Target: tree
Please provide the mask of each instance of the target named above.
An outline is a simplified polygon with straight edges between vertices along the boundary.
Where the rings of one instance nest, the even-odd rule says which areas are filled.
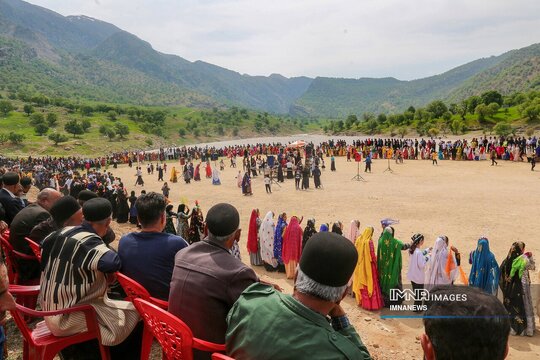
[[[439,133],[439,129],[433,127],[428,130],[428,134],[432,137],[436,137]]]
[[[457,135],[462,133],[464,129],[464,125],[463,121],[459,119],[454,119],[450,126],[450,128],[451,130],[454,135]]]
[[[405,135],[406,135],[408,130],[406,126],[403,126],[398,129],[398,133],[403,139]]]
[[[92,116],[92,114],[94,110],[92,106],[86,105],[84,105],[80,107],[80,111],[83,116]]]
[[[44,122],[37,124],[34,129],[35,132],[37,136],[42,136],[46,134],[48,132],[49,128]]]
[[[108,127],[108,126],[104,124],[99,127],[99,133],[103,135],[106,135]]]
[[[178,132],[179,136],[183,138],[184,136],[185,138],[186,133],[186,129],[182,127],[181,126],[178,130]]]
[[[76,135],[80,135],[84,133],[84,130],[82,126],[77,122],[78,121],[74,119],[69,121],[65,124],[64,129],[67,133],[72,134],[73,134],[74,139]]]
[[[448,111],[448,109],[446,105],[440,100],[436,100],[429,103],[426,107],[426,111],[433,113],[434,117],[437,118],[441,118],[444,113]]]
[[[7,134],[1,133],[0,136],[0,145],[2,145],[8,141],[9,139],[8,135]]]
[[[467,107],[467,111],[472,114],[474,114],[477,106],[482,102],[481,98],[478,96],[470,96],[466,101]]]
[[[449,109],[448,107],[449,112],[453,115],[456,115],[458,112],[458,105],[456,103],[452,103],[449,105]]]
[[[48,113],[46,119],[47,123],[49,126],[50,127],[55,127],[57,123],[57,120],[58,118],[56,113]]]
[[[89,132],[90,127],[91,129],[91,124],[90,120],[87,119],[83,119],[81,123],[81,126],[84,132]]]
[[[29,116],[34,112],[34,110],[33,106],[29,104],[25,104],[23,107],[23,110],[26,115]]]
[[[499,122],[501,123],[497,123],[493,128],[493,131],[499,136],[507,136],[511,133],[513,129],[512,129],[511,125],[508,124],[504,122]]]
[[[117,119],[117,115],[118,115],[116,111],[112,110],[110,110],[109,112],[108,110],[107,117],[112,121],[116,121]]]
[[[114,129],[116,133],[117,134],[123,139],[125,135],[129,135],[130,131],[129,132],[129,128],[126,124],[120,123],[116,123]]]
[[[112,141],[116,135],[116,132],[111,128],[107,128],[106,133],[106,134],[110,141]]]
[[[480,98],[483,104],[488,105],[492,103],[495,103],[499,105],[499,107],[503,105],[503,96],[498,92],[494,90],[490,90],[492,91],[488,91],[481,94]]]
[[[45,118],[43,114],[41,113],[35,113],[30,116],[30,120],[29,121],[32,126],[36,126],[39,124],[44,124],[45,122]]]
[[[12,111],[14,110],[14,106],[12,104],[9,100],[1,100],[0,103],[0,111],[3,115],[5,117]]]
[[[14,132],[10,132],[8,136],[9,141],[16,145],[22,143],[24,139],[24,135],[23,134],[19,134]]]
[[[351,129],[352,126],[357,124],[358,123],[358,119],[356,115],[353,114],[348,116],[345,122],[345,126],[347,129]]]
[[[48,138],[52,141],[53,141],[55,146],[56,146],[60,143],[65,142],[68,140],[68,137],[62,134],[54,132],[54,133],[49,134]]]
[[[222,124],[219,124],[217,127],[217,131],[218,135],[222,136],[225,133],[224,128]]]
[[[452,117],[452,113],[450,111],[446,111],[448,112],[445,112],[442,116],[443,119],[446,123],[450,121]]]
[[[488,116],[489,112],[488,106],[482,103],[478,105],[477,105],[475,109],[475,114],[479,115],[478,116],[478,121],[480,122],[484,122],[486,117]]]
[[[500,109],[500,105],[498,103],[494,102],[493,102],[488,105],[489,116],[492,117],[496,114],[497,114],[498,110]]]
[[[534,121],[538,120],[540,113],[540,105],[529,105],[531,106],[527,106],[523,111],[523,114],[528,118],[530,122],[534,122]]]
[[[199,137],[200,135],[200,131],[198,128],[193,130],[193,134],[195,137]],[[233,135],[234,133],[234,128],[233,130]]]
[[[378,124],[377,123],[374,119],[371,120],[366,123],[367,130],[368,129],[370,134],[374,134],[376,129],[377,129]]]

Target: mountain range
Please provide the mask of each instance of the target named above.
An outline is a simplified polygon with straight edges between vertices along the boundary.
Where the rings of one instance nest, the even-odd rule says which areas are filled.
[[[63,16],[50,10],[18,0],[0,0],[0,87],[12,90],[44,93],[50,96],[58,96],[86,100],[115,102],[146,105],[181,105],[194,107],[237,106],[274,113],[301,116],[321,116],[335,118],[367,112],[400,112],[410,105],[421,106],[435,99],[456,101],[487,90],[499,90],[502,94],[540,88],[540,44],[473,61],[438,75],[410,81],[403,81],[393,78],[370,78],[350,79],[319,77],[314,78],[302,77],[287,78],[278,74],[267,76],[249,76],[201,61],[191,62],[179,56],[159,53],[147,42],[111,24],[85,16]]]

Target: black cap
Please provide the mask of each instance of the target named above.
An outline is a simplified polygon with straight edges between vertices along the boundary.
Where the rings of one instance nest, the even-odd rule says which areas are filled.
[[[111,216],[112,212],[112,206],[109,200],[102,198],[95,198],[89,200],[84,203],[83,208],[83,214],[86,221],[93,222],[100,221],[106,219]]]
[[[23,186],[30,186],[32,183],[32,179],[29,177],[26,176],[24,177],[20,180],[20,184]]]
[[[231,234],[238,229],[240,220],[238,211],[235,207],[229,204],[225,203],[219,203],[210,208],[207,214],[206,219],[207,226],[210,233],[216,236],[226,236]]]
[[[13,172],[8,172],[4,174],[2,178],[4,184],[9,186],[10,185],[16,185],[19,183],[20,179],[19,175],[17,173]]]
[[[50,209],[50,213],[53,219],[57,224],[61,226],[72,216],[81,209],[81,207],[78,202],[74,197],[68,195],[60,198],[54,204]]]
[[[319,232],[311,237],[303,250],[301,257],[299,266],[303,273],[313,280],[323,285],[334,287],[340,287],[346,285],[349,281],[357,264],[358,258],[357,250],[350,240],[336,233],[324,232]]]
[[[78,196],[78,200],[80,200],[84,202],[94,198],[97,198],[98,196],[96,193],[89,190],[83,190],[79,192]]]

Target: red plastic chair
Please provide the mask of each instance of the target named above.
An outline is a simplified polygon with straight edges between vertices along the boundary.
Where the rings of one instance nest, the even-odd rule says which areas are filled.
[[[150,296],[149,292],[140,284],[134,280],[127,276],[117,271],[116,276],[118,281],[124,290],[129,301],[133,302],[133,300],[139,298],[147,301],[163,309],[168,310],[168,302],[154,297]]]
[[[91,340],[96,339],[98,340],[102,359],[110,360],[109,349],[101,344],[101,336],[94,308],[90,305],[82,305],[63,310],[53,311],[38,311],[29,309],[21,305],[17,304],[17,308],[10,311],[12,316],[24,339],[23,346],[23,360],[52,360],[63,349],[69,346]],[[62,337],[57,337],[51,334],[44,321],[37,323],[34,329],[30,328],[25,320],[25,317],[41,318],[45,316],[49,316],[66,314],[80,312],[84,313],[87,329],[86,331],[74,335]],[[33,294],[33,290],[22,288],[10,290],[14,296],[26,296]]]
[[[193,360],[193,349],[209,352],[225,352],[225,344],[218,344],[202,340],[194,337],[192,331],[185,323],[175,316],[153,304],[142,299],[134,299],[133,303],[139,313],[145,324],[142,343],[141,360],[145,360],[149,359],[153,337],[155,337],[163,349],[164,357],[169,360]]]
[[[31,239],[27,237],[24,237],[35,256],[38,261],[41,262],[41,246],[37,243]]]
[[[21,284],[19,277],[19,270],[17,262],[18,259],[30,260],[37,261],[37,259],[34,255],[30,255],[24,254],[15,250],[9,241],[9,233],[6,239],[6,232],[0,236],[0,242],[2,249],[4,253],[6,266],[8,271],[8,276],[10,284],[29,285],[35,285],[35,282],[31,282],[27,284]],[[37,278],[36,281],[40,281]]]
[[[219,353],[213,353],[211,357],[212,360],[235,360],[235,359],[223,354]]]

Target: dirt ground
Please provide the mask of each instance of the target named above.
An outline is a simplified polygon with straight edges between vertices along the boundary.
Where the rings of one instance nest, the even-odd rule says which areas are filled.
[[[287,180],[279,186],[272,185],[273,194],[266,194],[261,176],[252,179],[253,196],[243,196],[237,185],[237,169],[227,167],[221,174],[221,186],[213,186],[210,179],[206,179],[201,165],[202,181],[185,184],[181,177],[177,183],[170,183],[172,203],[176,206],[182,201],[192,207],[197,199],[204,213],[217,202],[229,202],[239,209],[243,231],[240,245],[243,261],[249,264],[246,243],[249,217],[253,208],[259,208],[262,217],[268,211],[287,212],[288,216],[297,215],[306,218],[315,218],[317,229],[322,222],[343,221],[347,233],[351,219],[360,219],[362,229],[371,224],[379,233],[380,219],[388,217],[400,220],[396,226],[396,237],[407,242],[413,233],[420,232],[426,236],[425,247],[431,246],[438,235],[446,235],[464,256],[462,265],[467,275],[470,269],[467,259],[469,252],[473,250],[479,237],[486,236],[499,263],[504,259],[512,243],[519,240],[525,242],[528,251],[539,257],[540,245],[538,238],[538,206],[540,183],[540,172],[531,172],[529,164],[499,161],[499,166],[490,166],[489,162],[440,161],[438,166],[432,165],[431,161],[409,160],[402,164],[389,163],[393,172],[383,172],[388,166],[387,160],[374,160],[372,174],[363,172],[363,162],[360,166],[360,175],[365,178],[365,182],[350,180],[357,172],[357,162],[346,162],[346,158],[336,158],[337,172],[330,172],[329,159],[322,175],[323,190],[311,188],[306,191],[295,191],[293,180]],[[369,351],[378,359],[422,359],[422,351],[418,338],[423,332],[422,320],[380,320],[381,312],[370,312],[358,308],[352,298],[346,297],[344,307]],[[540,321],[536,316],[537,331],[534,337],[510,337],[509,359],[540,359]],[[286,280],[284,274],[268,273],[261,267],[254,267],[260,278],[278,283],[288,293],[292,292],[292,280]],[[143,187],[135,186],[135,169],[122,166],[113,173],[121,178],[129,191],[135,189],[138,197]],[[157,182],[157,172],[148,176],[144,167],[145,191],[160,191],[162,184]],[[538,304],[540,284],[539,273],[532,272],[534,303]],[[408,255],[403,253],[403,280],[407,283]],[[117,234],[133,230],[128,225],[116,226]],[[175,163],[170,162],[164,179],[169,180],[170,172]]]

